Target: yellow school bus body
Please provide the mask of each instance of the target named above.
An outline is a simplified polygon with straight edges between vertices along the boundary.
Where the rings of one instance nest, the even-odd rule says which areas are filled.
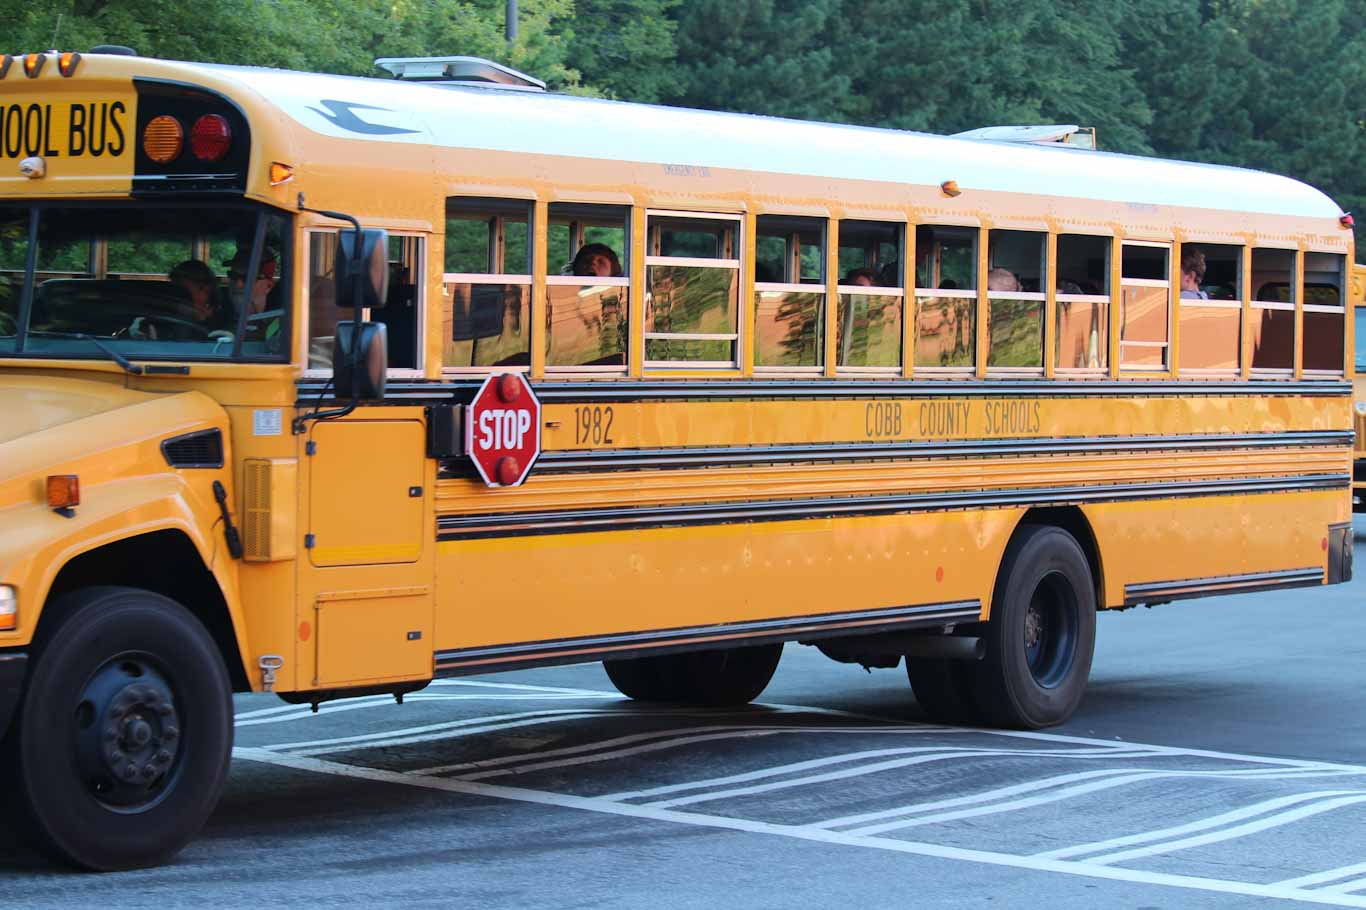
[[[20,653],[33,642],[55,581],[82,554],[159,532],[180,535],[217,593],[191,605],[214,630],[239,688],[263,689],[262,658],[283,658],[270,680],[275,691],[307,698],[420,683],[436,675],[730,643],[858,634],[893,626],[878,610],[917,607],[940,626],[989,618],[996,574],[1011,535],[1024,520],[1059,520],[1085,541],[1104,608],[1329,578],[1330,545],[1350,547],[1351,365],[1334,381],[1289,377],[1283,383],[1250,383],[1248,360],[1230,381],[1194,380],[1170,371],[1128,376],[1112,355],[1108,377],[1052,383],[1054,331],[1046,328],[1044,376],[1034,384],[990,378],[979,353],[976,375],[953,381],[919,380],[913,367],[875,381],[839,376],[826,355],[824,376],[756,376],[752,334],[741,331],[739,366],[728,370],[646,369],[641,334],[644,267],[631,276],[631,350],[625,375],[589,382],[548,372],[541,343],[532,343],[529,376],[544,404],[542,458],[524,486],[494,490],[424,455],[427,405],[468,397],[476,376],[442,374],[441,269],[433,264],[421,278],[427,306],[422,376],[391,382],[389,398],[291,435],[289,421],[313,406],[322,381],[305,376],[306,319],[292,320],[291,364],[195,364],[188,375],[128,375],[108,361],[0,358],[0,582],[18,591],[18,626],[0,633],[0,648]],[[292,75],[91,54],[70,79],[50,67],[34,81],[9,73],[0,95],[118,98],[135,110],[134,78],[176,81],[219,93],[241,108],[253,128],[245,197],[294,214],[293,248],[303,250],[305,230],[340,225],[297,205],[350,212],[366,226],[422,236],[430,264],[442,263],[445,198],[467,195],[558,201],[632,206],[632,261],[644,262],[644,210],[739,213],[748,227],[765,212],[873,220],[1098,233],[1116,238],[1274,246],[1352,256],[1351,233],[1332,220],[973,189],[949,199],[936,182],[905,183],[620,160],[606,136],[599,157],[558,156],[552,127],[539,154],[339,138],[301,127],[279,112],[269,88]],[[0,172],[4,200],[128,198],[132,176],[53,162],[42,181]],[[222,470],[169,470],[158,445],[169,436],[219,427],[227,446]],[[56,516],[42,498],[49,474],[78,474],[82,500],[72,519]],[[227,554],[211,483],[223,482],[248,551],[241,561]],[[612,443],[576,443],[577,408],[612,408]],[[545,227],[536,227],[532,326],[544,325]],[[284,433],[256,435],[254,414],[282,409]],[[306,312],[306,270],[293,268],[289,299]],[[754,277],[741,269],[741,325],[749,319]],[[289,182],[271,186],[272,163],[291,167]],[[1171,357],[1180,361],[1180,327],[1172,316]],[[1118,306],[1110,306],[1109,347],[1118,341]],[[387,85],[398,108],[409,86]],[[1051,290],[1044,325],[1056,324]]]

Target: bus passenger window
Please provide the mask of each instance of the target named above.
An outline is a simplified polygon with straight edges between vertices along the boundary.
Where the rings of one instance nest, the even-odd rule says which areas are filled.
[[[756,223],[755,304],[755,367],[788,369],[820,368],[824,360],[825,250],[825,220],[817,218],[776,215],[760,215]]]
[[[968,375],[975,369],[977,296],[976,289],[978,228],[921,225],[916,228],[916,336],[915,367],[917,373],[955,375]]]
[[[629,207],[564,203],[549,204],[547,280],[546,347],[546,370],[571,373],[592,372],[622,373],[626,370],[629,334]]]
[[[1057,239],[1056,289],[1057,357],[1055,365],[1059,375],[1066,378],[1106,374],[1109,365],[1108,350],[1109,336],[1111,238],[1101,236],[1062,234]]]
[[[529,369],[531,336],[530,313],[532,283],[531,258],[532,201],[490,198],[451,197],[447,200],[443,316],[443,368],[447,370]]]
[[[1243,247],[1233,245],[1197,243],[1180,245],[1182,284],[1179,308],[1180,344],[1179,365],[1182,375],[1235,375],[1241,366],[1242,268]]]
[[[1249,331],[1251,338],[1251,373],[1254,378],[1289,378],[1293,376],[1296,338],[1295,323],[1296,254],[1293,250],[1257,248],[1252,251],[1252,296]]]
[[[904,224],[851,220],[839,222],[839,256],[840,278],[836,320],[838,369],[849,372],[900,372],[902,361],[903,308],[904,302],[903,257]]]
[[[991,230],[989,234],[988,263],[988,339],[987,368],[996,374],[1022,375],[1041,374],[1043,366],[1043,335],[1046,277],[1046,233],[1005,230]]]
[[[1304,254],[1303,347],[1303,370],[1305,374],[1340,376],[1344,373],[1346,311],[1344,290],[1345,284],[1345,257],[1339,254],[1308,252]]]
[[[646,288],[644,337],[646,367],[686,366],[691,367],[735,368],[738,363],[740,258],[740,230],[743,219],[740,215],[649,213],[647,227]]]
[[[1124,242],[1122,253],[1122,275],[1120,325],[1120,367],[1133,370],[1160,371],[1168,368],[1171,287],[1169,261],[1171,250],[1170,243]]]

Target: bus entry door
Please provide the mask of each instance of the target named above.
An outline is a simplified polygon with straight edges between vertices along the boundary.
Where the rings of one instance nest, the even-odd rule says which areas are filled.
[[[432,677],[432,550],[426,533],[426,487],[425,428],[422,420],[324,420],[311,425],[304,459],[309,477],[305,548],[308,554],[299,619],[313,626],[314,685],[339,687],[378,684],[385,681]]]

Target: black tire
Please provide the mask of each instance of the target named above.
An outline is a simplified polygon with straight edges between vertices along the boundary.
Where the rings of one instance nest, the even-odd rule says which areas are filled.
[[[1022,525],[1008,545],[994,588],[990,619],[985,628],[986,657],[972,669],[975,702],[990,723],[1005,727],[1035,729],[1061,724],[1072,715],[1084,695],[1094,651],[1096,607],[1095,588],[1088,562],[1079,544],[1067,531],[1051,526]]]
[[[636,700],[651,702],[670,702],[704,706],[729,706],[749,703],[760,695],[776,671],[782,652],[781,643],[732,649],[714,650],[604,661],[604,667],[611,681],[622,694]]]
[[[967,661],[930,658],[906,658],[906,671],[916,700],[932,721],[952,725],[976,725],[982,723],[983,717],[974,697],[973,665]]]
[[[233,711],[230,682],[220,654],[205,627],[183,607],[160,595],[136,589],[106,587],[80,590],[49,606],[66,618],[39,642],[18,717],[16,742],[18,782],[26,813],[40,846],[58,858],[92,870],[107,871],[156,865],[172,857],[198,832],[215,807],[226,782],[233,741]]]

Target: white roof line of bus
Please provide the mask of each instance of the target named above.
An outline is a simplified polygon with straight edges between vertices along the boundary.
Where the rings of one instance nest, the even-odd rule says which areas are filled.
[[[704,111],[555,94],[526,93],[387,79],[325,75],[247,67],[213,66],[213,70],[258,92],[304,127],[326,135],[394,142],[423,142],[439,146],[836,178],[861,179],[933,186],[954,179],[962,188],[1110,201],[1137,206],[1167,206],[1336,219],[1342,209],[1318,189],[1287,177],[1247,169],[1087,150],[968,139],[863,126],[809,122],[754,115]],[[363,122],[396,130],[388,134],[362,135],[340,128],[317,107],[325,99],[351,104]]]

